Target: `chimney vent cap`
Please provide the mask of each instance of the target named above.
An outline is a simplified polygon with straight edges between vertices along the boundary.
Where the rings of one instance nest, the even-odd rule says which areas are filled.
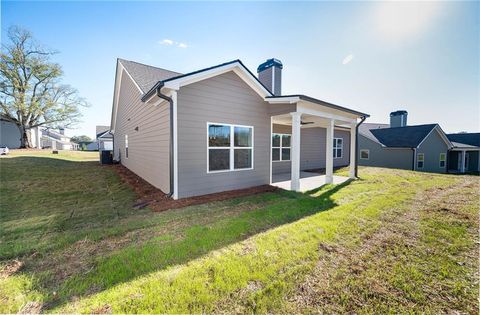
[[[276,66],[280,68],[278,69],[283,69],[283,65],[281,61],[275,58],[270,58],[272,59],[269,59],[265,62],[259,65],[257,69],[257,73],[259,73],[271,67]]]
[[[409,113],[405,110],[398,110],[390,113],[390,117],[402,115],[408,114]]]

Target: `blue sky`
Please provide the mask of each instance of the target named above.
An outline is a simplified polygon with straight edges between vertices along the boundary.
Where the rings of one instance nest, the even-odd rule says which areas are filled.
[[[62,65],[65,73],[64,82],[76,87],[92,106],[84,110],[83,122],[74,130],[67,131],[71,135],[87,134],[93,138],[96,124],[109,124],[112,101],[116,57],[120,57],[180,72],[188,72],[235,59],[241,59],[254,73],[258,64],[273,56],[283,62],[283,94],[302,93],[371,114],[370,122],[388,122],[390,111],[405,109],[409,112],[409,124],[417,124],[438,122],[446,132],[480,131],[480,115],[479,109],[480,63],[480,2],[415,2],[403,3],[381,2],[243,2],[192,2],[13,2],[1,1],[2,43],[6,38],[6,30],[11,25],[19,25],[32,31],[37,39],[47,46],[60,51],[53,59]]]

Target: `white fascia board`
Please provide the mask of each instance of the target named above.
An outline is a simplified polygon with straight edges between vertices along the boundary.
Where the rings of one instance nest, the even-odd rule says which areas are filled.
[[[164,87],[169,89],[178,90],[183,86],[198,82],[207,79],[232,71],[236,73],[243,80],[255,91],[262,97],[271,96],[271,95],[242,65],[238,62],[234,62],[236,63],[229,64],[201,72],[169,81],[165,82]]]
[[[310,107],[303,103],[304,102],[299,102],[297,105],[297,112],[302,112],[300,113],[312,115],[344,122],[347,123],[352,123],[357,122],[357,119],[350,116],[351,114],[348,116],[344,116],[340,114],[335,114],[323,111],[319,109],[313,108],[316,107],[320,108],[323,106],[316,104],[312,104],[315,105]]]
[[[423,143],[430,135],[435,129],[442,139],[446,144],[449,150],[450,149],[454,146],[453,145],[446,136],[445,134],[438,124],[437,124],[418,145],[416,148],[420,148],[420,147]]]
[[[300,98],[298,97],[279,97],[277,98],[265,98],[265,101],[271,104],[283,104],[287,103],[291,104],[296,103],[300,101]]]

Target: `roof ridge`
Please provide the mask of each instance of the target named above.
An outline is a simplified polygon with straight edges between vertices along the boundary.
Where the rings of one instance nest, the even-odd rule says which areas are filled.
[[[144,66],[149,67],[150,67],[166,71],[173,72],[178,74],[182,74],[182,73],[175,71],[164,68],[143,63],[131,60],[129,60],[121,58],[117,58],[120,62],[123,61],[125,61],[133,63]]]

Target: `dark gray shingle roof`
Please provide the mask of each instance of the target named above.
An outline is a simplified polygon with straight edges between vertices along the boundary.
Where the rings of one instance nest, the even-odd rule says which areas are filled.
[[[182,74],[172,71],[131,61],[122,59],[118,59],[132,77],[135,82],[137,83],[144,93],[148,92],[158,81],[162,81],[167,79],[181,75]]]
[[[389,128],[371,129],[370,131],[373,136],[382,144],[388,147],[393,147],[416,148],[422,141],[438,124],[428,124],[426,125],[421,125]]]
[[[447,138],[452,142],[455,142],[461,144],[466,144],[472,146],[480,147],[480,133],[460,133],[456,134],[447,134]]]
[[[380,142],[376,138],[371,132],[372,129],[378,129],[385,128],[389,128],[389,124],[373,123],[364,123],[359,126],[359,133],[373,141],[378,142]]]

